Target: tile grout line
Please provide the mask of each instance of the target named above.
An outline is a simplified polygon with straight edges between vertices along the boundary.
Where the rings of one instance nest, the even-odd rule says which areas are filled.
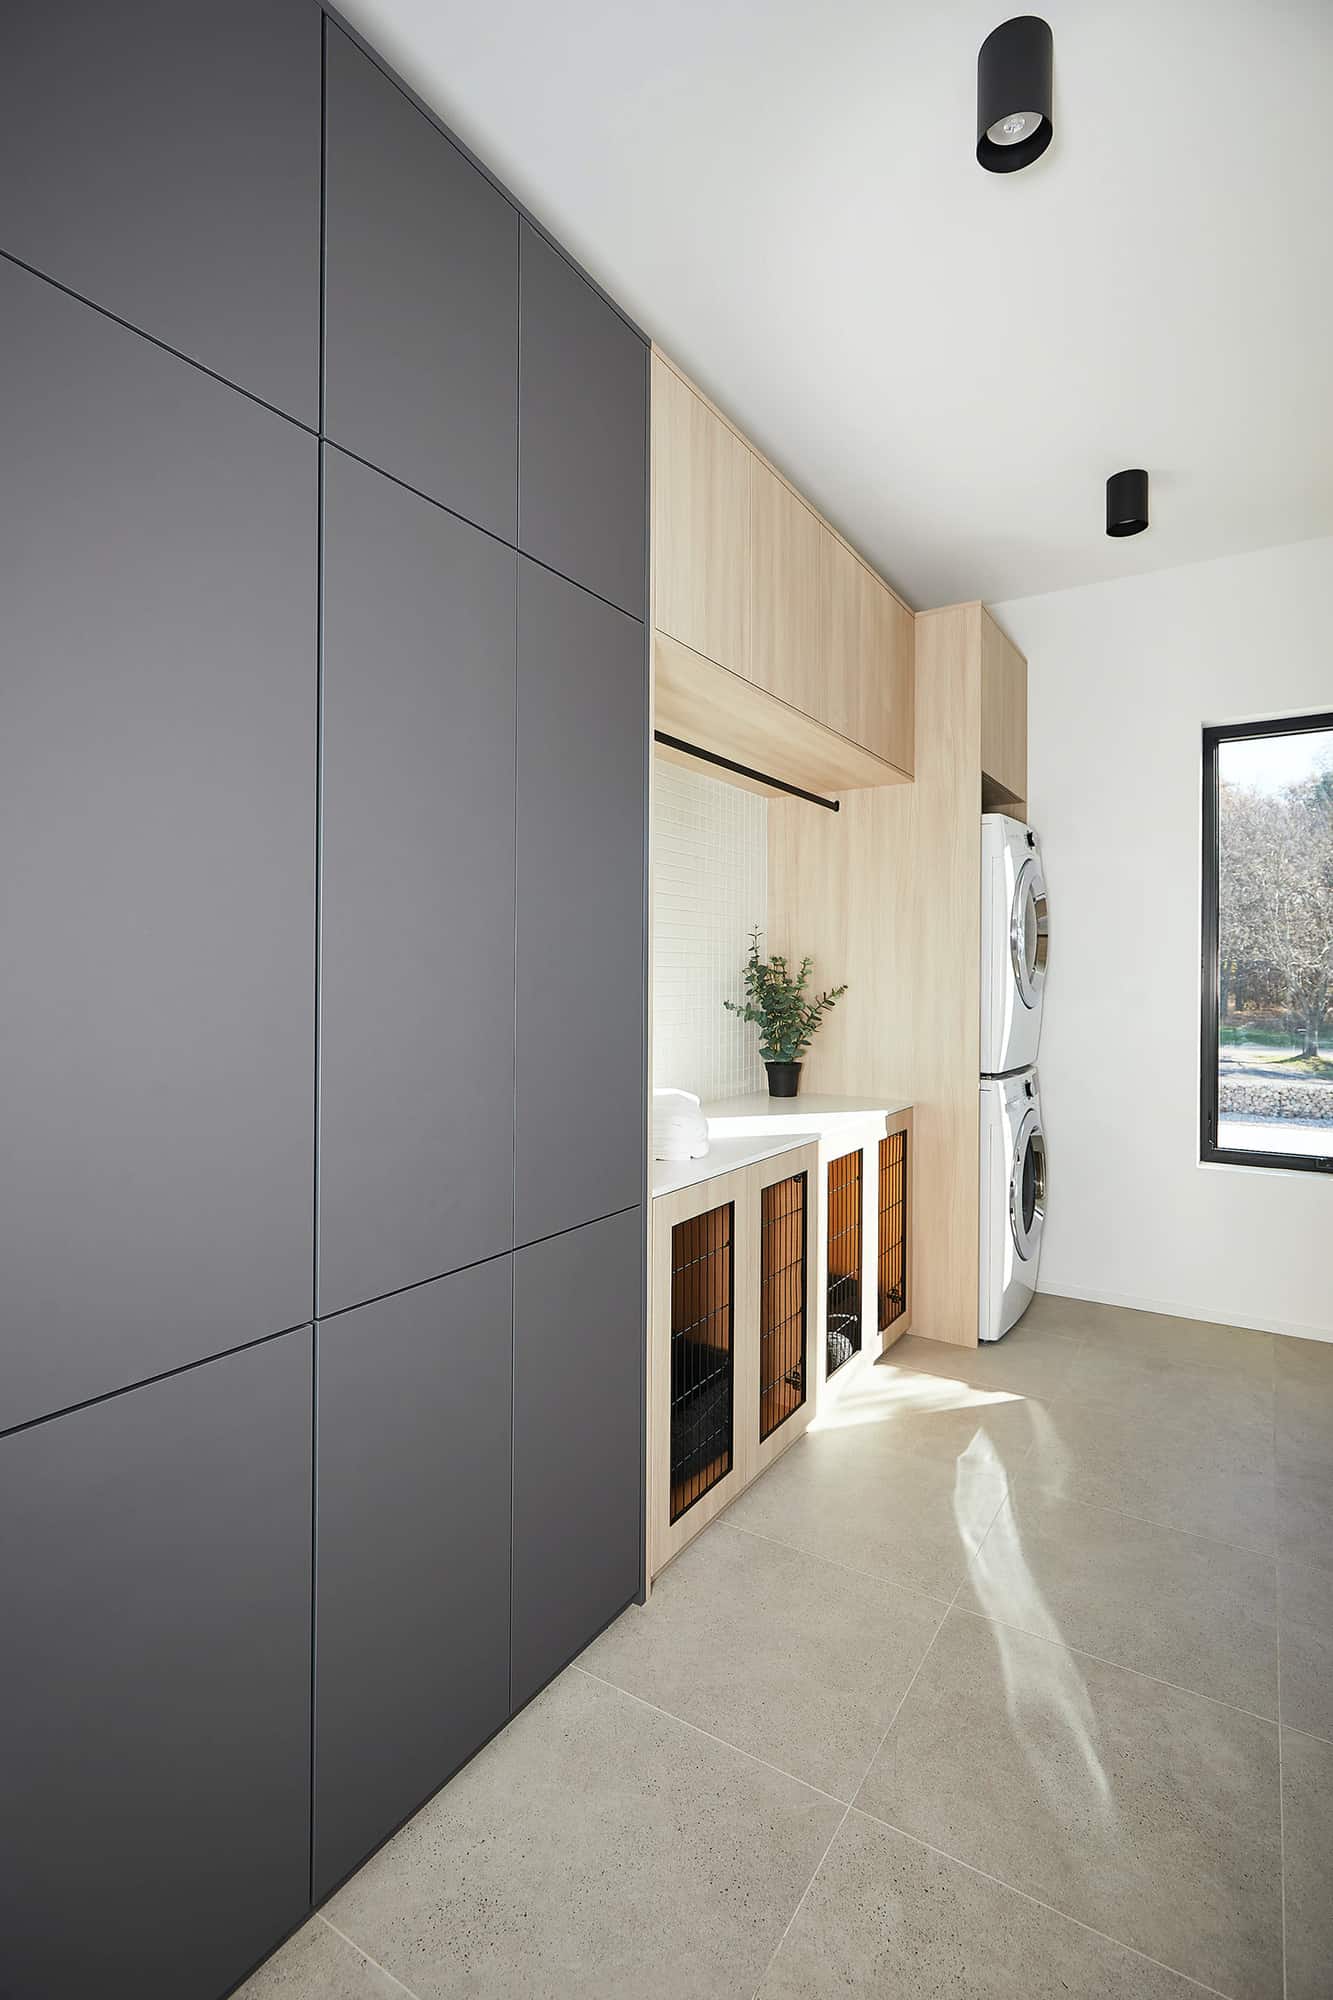
[[[823,1563],[844,1573],[921,1598],[925,1602],[939,1605],[947,1610],[954,1600],[883,1573],[867,1570],[827,1555],[752,1529],[730,1520],[724,1513],[709,1527],[725,1525],[732,1531],[800,1556],[810,1561]]]
[[[867,1776],[877,1760],[948,1618],[965,1579],[960,1579],[953,1598],[946,1607],[874,1750],[862,1774],[854,1798],[859,1795]],[[845,1809],[761,1974],[751,2000],[758,2000],[767,1977],[796,1921],[841,1830],[854,1807],[854,1799]],[[1007,1497],[1007,1491],[992,1518],[992,1525]]]
[[[1088,1933],[1180,1979],[1217,2000],[1236,2000],[1234,1996],[1154,1957],[1128,1942],[1094,1926],[1051,1903],[930,1842],[864,1807],[854,1805],[848,1809],[849,1815],[853,1812],[921,1848],[1036,1907],[1044,1910]]]
[[[842,1799],[789,1770],[772,1763],[753,1752],[683,1717],[584,1667],[574,1660],[565,1671],[575,1671],[597,1684],[672,1722],[786,1780],[797,1784],[836,1805],[848,1810],[850,1802]]]
[[[340,1930],[321,1912],[316,1913],[319,1920],[337,1937],[363,1958],[411,2000],[419,2000],[419,1996],[394,1975],[389,1969],[378,1962],[352,1938]]]
[[[1174,1682],[1123,1662],[1100,1655],[1059,1638],[965,1606],[957,1606],[959,1614],[1056,1647],[1074,1656],[1105,1666],[1114,1672],[1124,1673],[1148,1682],[1225,1709],[1276,1729],[1280,1726],[1278,1715],[1267,1715],[1184,1684]]]

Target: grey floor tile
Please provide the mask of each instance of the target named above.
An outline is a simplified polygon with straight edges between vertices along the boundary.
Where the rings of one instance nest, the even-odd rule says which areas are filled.
[[[1277,1728],[1266,1721],[1073,1653],[1058,1645],[955,1610],[949,1614],[857,1799],[860,1808],[1178,1970],[1240,2000],[1276,2000],[1282,1981]]]
[[[1104,1405],[1066,1400],[1043,1409],[1034,1446],[1021,1469],[1019,1484],[1039,1487],[1091,1505],[1117,1508],[1149,1520],[1272,1554],[1276,1545],[1276,1478],[1272,1425],[1220,1425],[1186,1433],[1170,1420],[1155,1421]]]
[[[1080,1344],[1090,1332],[1096,1333],[1105,1322],[1106,1315],[1117,1310],[1095,1303],[1040,1291],[1032,1300],[1018,1325],[999,1345],[1003,1346],[1016,1330],[1028,1333],[1034,1331],[1049,1332]]]
[[[1279,1553],[1284,1560],[1298,1561],[1333,1576],[1333,1439],[1311,1436],[1295,1444],[1279,1430],[1276,1452],[1276,1515]]]
[[[1273,1381],[1275,1336],[1257,1330],[1145,1311],[1109,1306],[1093,1307],[1083,1325],[1087,1343],[1148,1352],[1179,1364],[1235,1373],[1267,1384]]]
[[[1327,2000],[1333,1985],[1333,1745],[1285,1728],[1283,1732],[1283,1787],[1286,1870],[1287,2000]]]
[[[1287,1336],[1275,1336],[1275,1364],[1279,1385],[1303,1386],[1333,1399],[1333,1342]]]
[[[855,1993],[873,2000],[1095,2000],[1197,2000],[1197,1988],[1163,1968],[854,1811],[843,1824],[760,1989],[761,2000],[836,2000]]]
[[[1274,1384],[1261,1376],[1209,1368],[1150,1351],[1093,1341],[1085,1344],[1075,1357],[1062,1389],[1063,1398],[1108,1406],[1126,1421],[1189,1432],[1210,1431],[1219,1426],[1273,1425],[1275,1410]]]
[[[1025,1394],[881,1361],[843,1392],[819,1421],[817,1430],[873,1430],[879,1444],[893,1450],[953,1463],[961,1461],[1007,1473],[1025,1458],[1037,1433],[1039,1419]]]
[[[328,1918],[425,2000],[720,2000],[752,1993],[843,1812],[839,1804],[573,1669],[533,1703],[330,1901]]]
[[[957,1600],[960,1606],[1097,1655],[1103,1659],[1277,1719],[1277,1652],[1276,1563],[1268,1556],[1020,1487],[998,1513]]]
[[[877,1367],[910,1370],[1010,1394],[1048,1398],[1062,1389],[1081,1348],[1078,1338],[1030,1324],[1028,1315],[1000,1341],[967,1349],[909,1334],[895,1344]]]
[[[977,1436],[955,1464],[889,1449],[877,1425],[810,1432],[778,1460],[728,1511],[731,1523],[829,1559],[947,1599],[953,1596],[972,1553],[979,1545],[1008,1489],[1003,1464],[988,1440]]]
[[[724,1519],[703,1535],[657,1580],[647,1606],[630,1608],[581,1658],[578,1665],[846,1801],[854,1795],[900,1699],[940,1624],[940,1602],[731,1527]]]
[[[1285,1560],[1278,1566],[1278,1588],[1282,1707],[1282,1721],[1295,1729],[1333,1741],[1333,1570]]]
[[[232,1996],[232,2000],[404,2000],[405,1988],[370,1962],[364,1955],[317,1917],[305,1925]]]

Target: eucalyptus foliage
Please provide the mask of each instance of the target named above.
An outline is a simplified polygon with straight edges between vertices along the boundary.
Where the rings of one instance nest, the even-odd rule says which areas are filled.
[[[806,955],[794,977],[785,957],[777,953],[765,960],[759,953],[760,930],[752,931],[748,960],[743,975],[747,999],[742,1003],[724,1000],[724,1007],[760,1028],[760,1052],[764,1062],[792,1062],[800,1060],[812,1041],[824,1015],[848,989],[845,984],[812,997],[806,997],[814,962]]]

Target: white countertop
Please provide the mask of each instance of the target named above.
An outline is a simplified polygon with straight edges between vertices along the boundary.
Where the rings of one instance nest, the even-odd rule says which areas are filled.
[[[653,1198],[677,1192],[723,1174],[756,1164],[807,1143],[809,1134],[766,1132],[757,1136],[711,1136],[710,1152],[703,1158],[684,1161],[653,1161],[651,1169],[651,1191]]]
[[[651,1192],[654,1199],[754,1164],[819,1138],[864,1131],[877,1125],[882,1133],[885,1119],[911,1107],[911,1101],[881,1096],[864,1097],[811,1093],[783,1100],[761,1092],[712,1102],[702,1107],[708,1121],[710,1152],[700,1160],[652,1162]]]
[[[785,1132],[807,1137],[834,1133],[910,1109],[912,1101],[880,1096],[849,1096],[803,1092],[794,1098],[776,1098],[761,1092],[713,1102],[702,1106],[709,1123],[710,1137],[731,1139],[748,1138]]]

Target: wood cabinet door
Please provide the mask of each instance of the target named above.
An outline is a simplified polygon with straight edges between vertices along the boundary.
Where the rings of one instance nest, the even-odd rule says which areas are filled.
[[[819,573],[822,527],[816,516],[761,460],[751,455],[750,506],[751,560],[751,652],[749,676],[756,684],[804,713],[822,719],[824,692],[820,664]]]
[[[821,655],[824,707],[820,720],[910,774],[914,764],[914,637],[912,616],[874,574],[829,531],[821,537],[820,588]]]
[[[702,655],[737,673],[748,674],[750,666],[750,453],[746,445],[670,367],[654,355],[652,374],[653,502],[655,622],[664,631]]]

